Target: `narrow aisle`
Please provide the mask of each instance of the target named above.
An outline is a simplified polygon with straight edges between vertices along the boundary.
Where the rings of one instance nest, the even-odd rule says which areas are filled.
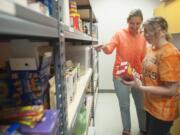
[[[95,116],[96,134],[97,135],[121,135],[122,129],[122,124],[119,109],[118,101],[116,96],[115,93],[99,93],[97,103],[96,113]],[[131,98],[131,120],[132,124],[131,135],[138,135],[139,127],[138,129],[137,117],[134,104],[132,97]]]

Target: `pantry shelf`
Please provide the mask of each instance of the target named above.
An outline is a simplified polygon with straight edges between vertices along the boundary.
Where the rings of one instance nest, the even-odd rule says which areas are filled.
[[[74,29],[74,28],[68,26],[63,23],[61,23],[61,27],[62,26],[64,31],[64,35],[65,39],[69,39],[80,40],[87,41],[91,41],[94,39],[90,36],[89,36],[86,34]]]
[[[58,25],[58,23],[57,19],[54,18],[49,16],[44,15],[29,8],[25,6],[20,5],[16,3],[9,1],[0,1],[0,13],[3,13],[7,15],[19,18],[27,21],[32,22],[43,25],[51,27],[57,29]]]
[[[58,35],[58,31],[57,26],[58,28],[58,22],[55,18],[46,16],[30,9],[28,7],[22,6],[18,4],[14,3],[10,1],[0,1],[0,26],[0,35],[3,35],[3,37],[7,36],[9,37],[11,36],[16,37],[14,36],[21,37],[33,37],[52,38],[59,38]]]
[[[85,89],[88,85],[88,84],[90,81],[92,73],[92,69],[90,68],[89,68],[86,74],[81,77],[77,84],[77,88],[76,92],[77,91],[72,103],[68,106],[68,131],[70,131],[71,132],[74,126],[77,115],[79,113],[80,107],[81,107],[85,97]]]
[[[5,14],[4,14],[0,12],[0,35],[7,36],[12,36],[29,37],[35,37],[52,38],[58,38],[58,32],[57,28],[55,28],[32,22],[19,18]]]

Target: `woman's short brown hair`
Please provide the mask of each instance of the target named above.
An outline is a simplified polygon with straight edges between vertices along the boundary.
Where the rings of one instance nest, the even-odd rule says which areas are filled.
[[[142,13],[140,9],[133,9],[135,10],[131,10],[128,16],[127,21],[128,23],[129,21],[132,17],[140,17],[143,22],[143,17]]]

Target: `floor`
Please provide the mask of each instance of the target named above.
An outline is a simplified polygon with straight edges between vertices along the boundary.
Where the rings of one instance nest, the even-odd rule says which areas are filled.
[[[117,98],[115,94],[116,93],[100,93],[98,96],[98,98],[96,106],[95,118],[95,122],[96,128],[95,126],[96,132],[95,130],[96,135],[121,135],[122,130],[122,126],[120,114],[118,102]],[[138,130],[139,132],[138,126],[136,113],[133,99],[131,98],[131,122],[132,124],[131,135],[138,135]]]

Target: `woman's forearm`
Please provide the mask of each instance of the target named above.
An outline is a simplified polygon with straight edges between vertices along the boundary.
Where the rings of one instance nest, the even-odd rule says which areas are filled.
[[[102,47],[103,52],[106,54],[111,54],[115,48],[115,45],[110,43],[105,45]]]
[[[169,88],[161,86],[140,86],[139,89],[143,91],[152,93],[158,95],[169,96],[173,96],[177,95],[177,91],[178,87],[175,85]]]
[[[110,54],[107,44],[106,46],[105,44],[102,48],[103,52],[106,54]]]

